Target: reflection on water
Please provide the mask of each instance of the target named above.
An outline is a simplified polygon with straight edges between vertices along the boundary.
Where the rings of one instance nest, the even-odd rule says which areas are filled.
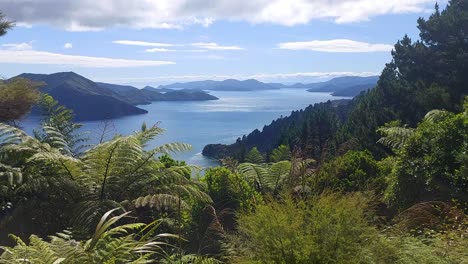
[[[150,105],[139,106],[145,109],[150,113],[143,115],[129,116],[111,120],[115,128],[115,133],[128,134],[139,129],[144,121],[149,125],[157,123],[167,131],[152,142],[153,146],[170,142],[184,142],[192,145],[192,150],[174,155],[175,158],[187,161],[190,164],[206,167],[217,165],[216,161],[207,158],[200,154],[204,146],[211,143],[232,143],[239,137],[257,128],[261,130],[264,125],[270,124],[273,119],[289,115],[291,111],[305,108],[308,105],[329,100],[342,99],[342,97],[333,97],[326,93],[312,93],[297,89],[283,89],[276,90],[253,92],[209,92],[221,100],[194,102],[156,102]],[[91,138],[98,138],[99,131],[102,121],[83,122],[83,130],[88,131]],[[38,117],[30,117],[21,123],[28,133],[39,123]]]

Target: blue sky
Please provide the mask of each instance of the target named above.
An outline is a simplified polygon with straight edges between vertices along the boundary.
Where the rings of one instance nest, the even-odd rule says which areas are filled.
[[[428,17],[436,1],[428,0],[388,0],[384,1],[368,0],[249,0],[230,1],[226,0],[146,0],[134,1],[112,0],[93,1],[49,0],[0,0],[0,9],[8,18],[17,21],[17,26],[0,40],[0,73],[5,79],[24,72],[49,73],[64,71],[73,71],[97,81],[135,85],[139,87],[182,81],[235,78],[241,79],[254,78],[269,82],[310,82],[345,75],[367,75],[378,74],[391,59],[390,51],[393,44],[406,33],[415,40],[419,35],[415,24],[419,16]]]

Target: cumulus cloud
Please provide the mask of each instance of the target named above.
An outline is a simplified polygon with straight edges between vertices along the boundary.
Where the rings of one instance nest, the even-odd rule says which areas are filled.
[[[327,40],[323,41],[317,40],[312,41],[296,42],[291,42],[279,43],[278,46],[280,49],[297,50],[307,50],[323,52],[356,52],[360,53],[367,52],[387,52],[393,49],[393,45],[383,44],[374,44],[363,42],[356,41],[345,39],[337,39],[333,40]]]
[[[0,49],[0,63],[25,64],[35,64],[58,65],[65,65],[88,68],[125,68],[136,67],[157,66],[175,64],[174,62],[168,61],[137,60],[96,57],[87,56],[69,55],[42,51],[30,50],[22,50]]]
[[[73,48],[73,47],[72,43],[65,43],[64,46],[65,49],[69,49]]]
[[[100,0],[39,0],[0,0],[2,11],[12,19],[24,25],[43,24],[50,24],[73,31],[79,31],[100,30],[111,27],[152,28],[181,28],[187,25],[197,24],[207,26],[217,20],[247,21],[253,23],[270,23],[289,26],[300,24],[304,24],[317,19],[330,19],[338,23],[345,23],[365,21],[378,15],[424,12],[434,4],[434,0],[291,0],[219,0],[215,1],[199,0]]]
[[[191,45],[196,47],[199,48],[213,50],[242,50],[245,49],[238,46],[222,46],[212,42],[207,43],[203,42],[199,42],[201,43],[192,43]]]

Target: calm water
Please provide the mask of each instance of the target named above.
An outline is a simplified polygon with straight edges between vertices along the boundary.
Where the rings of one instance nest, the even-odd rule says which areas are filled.
[[[139,106],[149,111],[146,115],[129,116],[111,120],[114,127],[114,133],[128,134],[139,129],[144,121],[149,125],[157,123],[167,131],[152,144],[156,145],[171,142],[184,142],[192,145],[192,150],[174,155],[175,158],[186,161],[190,164],[206,167],[217,165],[217,161],[206,158],[201,153],[204,146],[211,143],[233,143],[237,138],[249,133],[256,128],[261,130],[264,125],[270,124],[272,120],[282,116],[289,115],[291,111],[305,108],[308,105],[329,100],[342,99],[342,97],[334,97],[326,93],[312,93],[298,89],[283,89],[276,90],[253,92],[209,92],[221,99],[214,101],[190,102],[156,102],[150,105]],[[98,138],[99,130],[103,123],[99,121],[83,122],[83,129],[89,132],[91,137]],[[28,133],[39,123],[38,118],[31,117],[23,121],[22,125]]]

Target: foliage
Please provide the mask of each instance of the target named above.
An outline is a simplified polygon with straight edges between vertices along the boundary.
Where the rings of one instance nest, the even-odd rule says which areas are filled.
[[[432,112],[420,123],[401,150],[397,152],[397,160],[389,180],[390,184],[387,193],[387,198],[404,207],[420,201],[431,200],[444,200],[459,199],[466,202],[468,186],[468,174],[466,174],[466,152],[468,145],[468,102],[463,113],[457,114],[446,112]]]
[[[16,246],[12,247],[2,247],[4,252],[0,257],[0,263],[100,263],[147,263],[150,259],[155,257],[164,253],[164,249],[171,245],[166,242],[166,238],[178,238],[170,234],[154,234],[155,230],[159,225],[160,221],[155,222],[147,225],[140,223],[133,223],[114,226],[114,224],[125,217],[128,217],[128,212],[114,217],[110,217],[115,209],[104,214],[97,226],[94,234],[91,239],[84,241],[77,241],[66,231],[50,237],[50,242],[33,235],[29,239],[29,245],[18,237],[12,236],[16,242]]]
[[[382,136],[377,142],[389,148],[394,149],[401,149],[407,142],[410,136],[414,133],[413,129],[403,126],[399,126],[395,124],[389,123],[385,125],[387,126],[382,127],[377,130]]]
[[[185,161],[181,161],[175,160],[167,154],[165,154],[159,157],[158,156],[158,160],[162,162],[166,168],[168,168],[176,166],[185,166],[187,165]]]
[[[278,194],[286,182],[290,174],[291,168],[291,161],[280,161],[280,162],[269,164],[263,164],[243,163],[238,166],[238,170],[249,183],[256,188],[257,191],[263,194],[267,193]]]
[[[259,198],[255,190],[241,177],[237,174],[233,173],[226,168],[220,167],[215,167],[207,170],[201,181],[207,184],[207,192],[213,200],[214,204],[217,209],[226,209],[228,208],[236,211],[240,210],[243,211],[247,211],[253,208]]]
[[[20,119],[30,112],[33,105],[38,101],[39,97],[39,93],[33,83],[27,80],[19,78],[8,82],[0,81],[0,122],[11,122]],[[2,32],[1,26],[2,25],[0,20],[0,36]],[[0,18],[1,20],[1,12],[0,14]]]
[[[34,200],[51,208],[45,211],[52,217],[59,214],[63,222],[54,224],[55,228],[64,228],[71,222],[77,231],[89,232],[91,227],[97,223],[99,215],[112,208],[150,208],[157,211],[170,209],[179,214],[188,207],[186,199],[194,199],[205,202],[211,202],[210,197],[202,191],[202,184],[191,180],[184,176],[192,169],[187,166],[165,168],[164,164],[154,158],[158,155],[190,148],[187,144],[174,143],[166,144],[147,151],[143,149],[149,141],[162,132],[161,128],[155,126],[128,136],[120,136],[95,146],[87,151],[79,158],[75,158],[52,146],[60,145],[52,142],[48,144],[28,136],[22,131],[6,125],[0,125],[0,132],[2,143],[0,164],[5,172],[1,173],[10,184],[8,188],[4,188],[2,204],[13,204],[11,216],[5,219],[11,225],[21,214],[24,204],[34,205]],[[37,219],[42,212],[41,206],[30,210],[31,219]],[[21,182],[8,180],[11,175],[17,175]],[[49,220],[51,224],[56,221]]]
[[[276,162],[290,160],[291,158],[291,152],[288,145],[281,145],[277,147],[279,148],[274,149],[270,155],[270,161],[272,162]]]
[[[296,202],[285,196],[283,201],[273,201],[264,205],[259,205],[254,213],[240,215],[239,223],[239,236],[236,240],[237,244],[244,252],[240,262],[281,263],[357,263],[366,253],[366,249],[372,245],[375,230],[366,223],[364,216],[364,212],[366,205],[366,201],[361,195],[350,195],[342,197],[328,194],[311,199],[313,200]]]
[[[245,162],[259,164],[264,162],[266,160],[256,147],[254,147],[246,154],[245,158]]]
[[[34,136],[42,142],[47,143],[53,147],[61,150],[61,152],[67,155],[74,156],[81,154],[81,151],[86,147],[85,143],[87,139],[83,133],[79,133],[79,129],[83,126],[81,124],[75,123],[73,121],[74,116],[71,110],[61,105],[49,95],[43,94],[39,103],[39,106],[42,111],[44,119],[41,126],[41,130],[34,130]]]
[[[379,165],[372,155],[369,151],[349,151],[344,155],[322,165],[313,180],[312,187],[314,191],[319,193],[328,189],[350,192],[357,191],[374,190],[378,191],[383,189],[383,179],[381,175]]]
[[[0,14],[0,36],[1,36],[5,35],[8,31],[9,30],[14,26],[14,23],[6,19],[4,14],[1,11]]]

